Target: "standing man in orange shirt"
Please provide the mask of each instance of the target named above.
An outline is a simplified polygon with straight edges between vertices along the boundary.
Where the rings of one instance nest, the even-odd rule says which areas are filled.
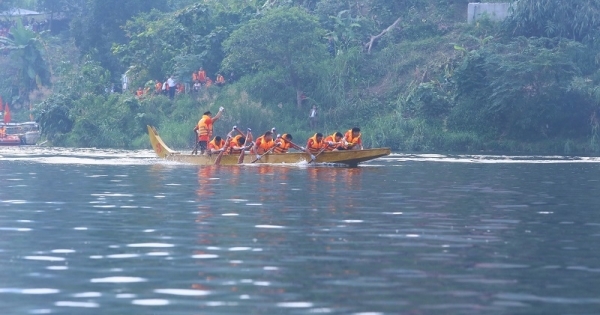
[[[204,154],[207,148],[208,143],[213,133],[213,125],[221,116],[224,109],[223,107],[220,107],[218,112],[213,118],[210,111],[205,112],[194,129],[198,136],[197,140],[197,144],[191,154],[197,154],[199,147],[202,155]]]

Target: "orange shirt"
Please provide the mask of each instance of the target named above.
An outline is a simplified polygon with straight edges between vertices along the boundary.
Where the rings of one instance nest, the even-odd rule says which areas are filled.
[[[206,72],[203,70],[199,70],[201,71],[198,71],[197,79],[201,82],[205,82],[206,80]]]
[[[314,154],[320,152],[320,150],[324,148],[325,144],[323,140],[320,142],[317,141],[316,133],[314,136],[310,138],[307,142],[307,146],[306,146],[310,152]]]
[[[259,152],[256,153],[261,154],[262,154],[270,150],[275,144],[274,140],[267,141],[265,138],[265,136],[264,135],[256,139],[256,145]]]
[[[197,125],[197,130],[199,131],[198,136],[198,141],[209,141],[212,134],[213,126],[213,122],[212,118],[207,115],[203,115],[203,116],[199,121]]]
[[[216,139],[213,139],[208,145],[208,150],[218,150],[224,147],[226,142],[222,138],[220,142],[217,142]]]
[[[357,137],[353,138],[352,135],[352,130],[348,130],[345,134],[345,138],[349,145],[362,145],[361,136],[360,132],[359,135]]]
[[[324,142],[326,146],[325,149],[327,151],[333,151],[333,150],[338,148],[341,147],[341,144],[335,141],[335,135],[330,135],[324,139]],[[332,141],[333,145],[329,145],[328,143]]]

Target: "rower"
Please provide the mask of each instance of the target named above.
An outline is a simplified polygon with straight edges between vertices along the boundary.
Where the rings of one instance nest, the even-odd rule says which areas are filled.
[[[220,136],[216,136],[208,145],[208,153],[210,154],[219,153],[225,150],[225,147],[226,141],[221,138]]]
[[[243,145],[246,143],[246,138],[244,135],[240,134],[233,136],[233,133],[237,131],[235,125],[234,128],[229,132],[227,136],[229,140],[229,147],[226,151],[225,154],[239,154],[244,150],[247,148]]]
[[[363,146],[362,144],[360,128],[356,127],[351,128],[353,129],[347,131],[344,136],[343,141],[345,145],[345,149],[350,150],[363,150]]]
[[[284,134],[282,135],[277,137],[277,139],[275,143],[275,147],[272,151],[276,154],[281,154],[286,153],[290,149],[288,148],[293,148],[297,150],[305,151],[305,148],[298,146],[292,142],[293,138],[291,134]]]
[[[316,133],[314,136],[308,139],[306,147],[306,152],[310,154],[313,161],[316,157],[315,158],[314,154],[318,154],[322,151],[321,150],[325,148],[325,144],[323,140],[323,134],[321,133]]]
[[[331,151],[343,149],[343,145],[342,141],[343,135],[339,132],[337,132],[329,136],[324,139],[325,145],[326,143],[325,151]]]
[[[261,136],[257,138],[253,147],[253,151],[257,156],[258,159],[260,155],[264,154],[272,149],[275,145],[275,143],[273,139],[273,135],[271,131],[267,131]]]

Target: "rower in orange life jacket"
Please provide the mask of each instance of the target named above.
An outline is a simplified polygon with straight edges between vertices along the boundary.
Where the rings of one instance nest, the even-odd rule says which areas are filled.
[[[280,154],[287,153],[287,151],[291,148],[297,149],[298,150],[305,151],[305,148],[298,146],[292,142],[293,138],[291,134],[283,134],[282,136],[278,136],[273,151],[276,154]]]
[[[219,111],[215,117],[211,117],[211,112],[209,111],[205,112],[194,129],[194,130],[198,135],[198,141],[197,145],[201,150],[201,154],[204,154],[213,132],[213,123],[217,121],[221,116],[224,109],[223,107],[220,107]]]
[[[306,147],[306,152],[310,154],[312,160],[316,160],[316,156],[313,154],[320,154],[321,150],[325,148],[325,144],[323,140],[323,134],[321,133],[316,133],[314,136],[308,139]]]
[[[226,150],[225,154],[240,154],[242,150],[244,150],[247,148],[243,145],[246,143],[246,138],[242,135],[237,135],[233,137],[232,137],[229,142],[229,146],[228,150]]]
[[[269,151],[275,146],[275,142],[273,139],[273,135],[271,131],[267,131],[261,136],[257,138],[253,147],[252,152],[256,154],[258,159],[259,155],[260,155],[264,154]]]
[[[343,135],[339,132],[337,132],[329,136],[324,139],[325,145],[326,143],[325,151],[332,151],[337,150],[341,148],[343,148],[342,141]]]
[[[347,131],[344,136],[343,141],[345,144],[345,148],[348,150],[362,150],[363,148],[361,137],[361,135],[360,128],[356,127],[352,128],[352,129]]]
[[[208,153],[210,154],[219,153],[226,149],[225,148],[226,141],[221,138],[220,136],[216,136],[208,145]]]

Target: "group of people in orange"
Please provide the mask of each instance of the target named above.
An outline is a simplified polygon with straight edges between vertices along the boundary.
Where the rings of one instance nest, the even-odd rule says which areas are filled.
[[[200,66],[199,70],[192,73],[192,80],[193,86],[195,91],[198,91],[201,87],[202,86],[209,87],[213,85],[213,83],[215,84],[219,86],[221,86],[225,84],[225,78],[219,73],[217,74],[216,79],[214,82],[213,81],[208,75],[207,77],[206,71],[201,67]]]
[[[211,78],[206,75],[206,71],[201,66],[199,70],[192,73],[192,87],[194,92],[198,92],[202,86],[209,88],[214,84],[218,86],[221,86],[225,84],[225,78],[219,73],[218,73],[214,82]],[[173,87],[174,82],[170,82],[170,80],[174,80],[172,75],[163,82],[159,80],[155,80],[154,87],[154,95],[160,95],[171,96],[175,94],[184,94],[186,91],[185,84],[181,82],[176,82]],[[151,95],[151,87],[147,86],[144,88],[139,86],[135,93],[136,97],[140,99],[147,95]],[[170,90],[174,89],[174,93]]]
[[[321,133],[316,133],[307,140],[305,147],[299,146],[293,142],[293,136],[289,133],[277,134],[275,128],[265,132],[254,141],[252,137],[251,129],[247,128],[247,133],[245,134],[235,126],[227,135],[225,139],[219,136],[213,137],[213,124],[220,119],[224,109],[222,106],[214,117],[210,111],[205,112],[193,130],[197,135],[197,144],[192,154],[198,154],[198,148],[201,154],[239,154],[249,149],[251,154],[255,154],[257,159],[266,154],[284,154],[290,149],[294,149],[305,152],[310,155],[311,159],[314,161],[317,155],[325,151],[348,150],[363,150],[360,128],[356,127],[349,130],[344,134],[340,132],[336,132],[326,137]]]

